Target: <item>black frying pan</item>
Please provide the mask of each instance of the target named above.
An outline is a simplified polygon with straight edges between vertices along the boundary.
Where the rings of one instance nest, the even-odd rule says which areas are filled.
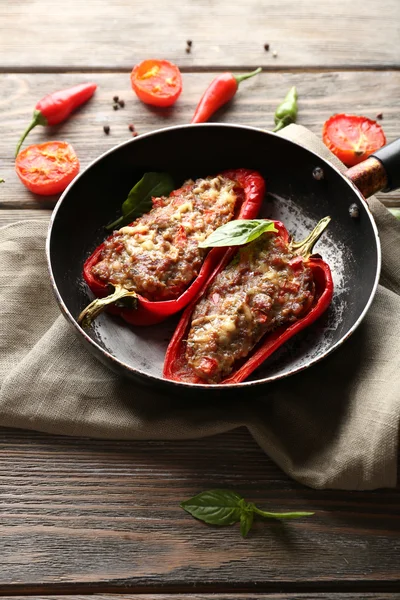
[[[366,314],[375,293],[380,273],[381,256],[377,229],[362,194],[351,181],[318,155],[272,133],[249,127],[219,124],[203,124],[166,128],[136,138],[113,149],[94,161],[63,193],[52,215],[47,243],[47,254],[51,280],[62,312],[86,345],[103,363],[119,373],[152,385],[169,386],[170,390],[182,388],[221,389],[221,386],[182,384],[163,380],[162,370],[165,351],[179,317],[174,317],[162,324],[143,328],[133,328],[117,317],[104,314],[97,318],[91,328],[82,330],[76,321],[77,316],[93,297],[82,279],[82,264],[95,248],[107,235],[103,226],[115,218],[130,189],[146,171],[167,171],[174,177],[177,187],[186,179],[216,174],[224,169],[245,167],[258,170],[265,176],[267,193],[260,217],[280,219],[297,240],[304,238],[321,218],[330,215],[332,219],[328,229],[314,249],[331,265],[335,287],[334,299],[330,308],[318,321],[283,346],[244,382],[228,387],[241,388],[266,383],[295,373],[317,362],[342,344],[356,328]],[[363,168],[356,167],[348,172],[368,196],[385,187],[394,189],[400,185],[400,172],[398,160],[400,145],[397,141],[397,160],[389,146],[375,154],[382,160],[369,158]],[[350,217],[349,209],[355,202],[358,208],[358,218]],[[316,166],[323,170],[323,178],[315,177]],[[388,167],[389,179],[383,173],[381,161]]]

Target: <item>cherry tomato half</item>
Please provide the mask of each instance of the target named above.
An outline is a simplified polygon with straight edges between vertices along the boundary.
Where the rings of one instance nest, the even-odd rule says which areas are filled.
[[[40,195],[52,195],[62,192],[75,177],[78,174],[80,166],[76,153],[70,144],[60,141],[53,141],[29,146],[18,154],[15,163],[15,170],[24,185],[31,191]]]
[[[325,144],[346,166],[351,167],[361,162],[374,152],[386,144],[386,140],[385,135],[380,125],[374,121],[365,117],[361,116],[342,114],[337,114],[330,117],[324,124],[322,137]]]
[[[131,74],[131,84],[133,89],[141,101],[147,104],[164,107],[169,106],[175,103],[182,91],[182,83],[181,74],[177,66],[166,60],[149,59],[142,62],[134,67]]]

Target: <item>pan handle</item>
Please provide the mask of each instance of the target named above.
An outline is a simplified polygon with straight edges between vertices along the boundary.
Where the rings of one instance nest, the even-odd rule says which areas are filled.
[[[345,174],[358,188],[366,198],[379,191],[388,192],[400,188],[400,138],[381,148],[361,163],[350,168]]]

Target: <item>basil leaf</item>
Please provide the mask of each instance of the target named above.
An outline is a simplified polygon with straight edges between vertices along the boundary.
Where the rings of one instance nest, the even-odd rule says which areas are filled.
[[[217,489],[203,492],[186,501],[182,502],[180,506],[194,517],[209,524],[224,526],[231,525],[240,521],[242,510],[240,505],[241,497],[233,491]]]
[[[266,232],[277,232],[273,222],[269,220],[254,219],[252,220],[237,220],[228,222],[217,229],[205,240],[197,245],[201,248],[233,246],[243,245],[252,241],[261,235]]]
[[[251,528],[253,523],[254,513],[252,505],[247,503],[243,500],[244,507],[242,504],[242,511],[240,517],[240,530],[242,537],[246,537]]]
[[[122,216],[112,223],[106,226],[106,230],[110,230],[128,224],[136,218],[149,211],[152,207],[152,197],[168,196],[174,188],[174,182],[172,178],[168,173],[148,172],[135,185],[130,191],[127,198],[122,205]]]
[[[253,504],[253,511],[258,515],[264,518],[271,519],[293,519],[305,517],[314,515],[314,512],[294,512],[280,513],[263,511],[259,509]]]
[[[389,208],[389,210],[393,215],[394,216],[399,220],[400,220],[400,208]]]

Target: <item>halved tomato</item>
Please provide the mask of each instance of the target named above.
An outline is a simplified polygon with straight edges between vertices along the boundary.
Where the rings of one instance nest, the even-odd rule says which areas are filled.
[[[337,114],[330,117],[324,124],[322,136],[325,144],[346,166],[351,167],[361,162],[374,152],[386,144],[386,139],[382,128],[378,123],[366,117],[354,115],[342,114]]]
[[[181,74],[177,66],[166,60],[149,59],[142,62],[134,67],[131,73],[131,84],[133,89],[141,101],[147,104],[166,107],[175,103],[182,91],[182,83]]]
[[[58,141],[53,141],[29,146],[18,154],[15,163],[15,170],[24,185],[31,191],[40,195],[52,195],[62,192],[77,175],[80,167],[77,156],[71,145],[66,142]]]

